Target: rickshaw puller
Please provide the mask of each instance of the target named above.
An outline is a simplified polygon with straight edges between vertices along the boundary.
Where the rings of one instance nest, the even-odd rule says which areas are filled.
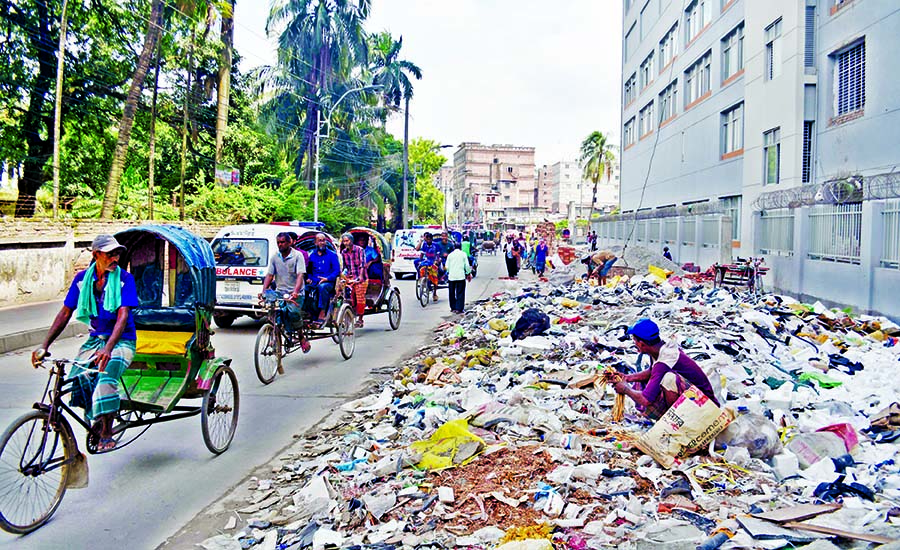
[[[118,259],[125,248],[112,235],[97,235],[91,246],[93,261],[87,269],[76,274],[67,294],[62,307],[54,320],[42,345],[32,353],[32,363],[36,368],[43,358],[49,355],[49,347],[65,328],[74,312],[76,319],[91,326],[90,337],[80,348],[68,379],[73,381],[72,406],[84,407],[86,418],[94,421],[94,427],[99,430],[98,450],[105,451],[115,447],[115,441],[112,437],[112,420],[120,405],[118,390],[120,378],[133,359],[136,347],[136,329],[130,308],[140,305],[133,276],[118,265]],[[84,374],[91,363],[100,373]]]
[[[279,297],[289,294],[291,300],[285,304],[288,321],[293,325],[301,320],[302,314],[300,307],[296,305],[296,300],[303,288],[306,265],[305,258],[302,253],[292,247],[294,240],[290,233],[282,232],[275,237],[278,250],[270,259],[269,266],[263,282],[264,293],[269,290],[274,278],[275,284],[275,291]],[[303,332],[299,331],[301,348],[304,353],[308,353],[311,347],[307,339],[303,336]],[[263,299],[263,292],[258,296]]]

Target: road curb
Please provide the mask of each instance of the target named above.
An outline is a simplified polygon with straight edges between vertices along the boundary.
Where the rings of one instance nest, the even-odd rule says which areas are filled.
[[[40,345],[43,341],[50,327],[41,328],[18,332],[6,335],[0,335],[0,354],[4,354],[22,349],[31,348]],[[74,323],[66,327],[56,340],[87,334],[91,328],[80,323]]]

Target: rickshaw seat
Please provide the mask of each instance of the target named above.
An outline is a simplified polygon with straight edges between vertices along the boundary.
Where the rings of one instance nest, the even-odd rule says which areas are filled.
[[[193,336],[193,332],[176,332],[144,330],[137,330],[136,354],[159,355],[174,355],[185,356],[189,342]]]
[[[196,325],[196,316],[193,309],[186,307],[168,307],[166,308],[136,308],[132,310],[132,315],[137,329],[160,331],[160,330],[185,331],[194,332]]]

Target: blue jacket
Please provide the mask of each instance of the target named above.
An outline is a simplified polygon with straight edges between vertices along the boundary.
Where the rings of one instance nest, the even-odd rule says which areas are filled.
[[[309,262],[307,269],[308,279],[314,283],[318,283],[321,276],[330,282],[335,282],[340,273],[340,266],[337,254],[331,250],[326,248],[321,255],[319,249],[309,254]]]

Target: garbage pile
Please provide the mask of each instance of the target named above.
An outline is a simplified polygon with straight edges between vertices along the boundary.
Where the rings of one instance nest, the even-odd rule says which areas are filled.
[[[521,286],[474,304],[462,319],[436,328],[434,342],[402,365],[372,393],[343,405],[341,410],[282,457],[270,479],[252,479],[248,501],[235,511],[224,532],[202,543],[207,548],[321,549],[326,548],[501,548],[505,550],[668,547],[701,548],[861,547],[900,538],[900,361],[900,327],[885,318],[853,315],[772,295],[751,303],[739,291],[698,286],[681,278],[672,284],[647,276],[598,287],[585,284]],[[709,442],[691,453],[657,456],[644,453],[649,433],[662,428],[640,414],[627,398],[622,422],[611,420],[616,398],[606,374],[648,369],[649,357],[639,357],[624,328],[643,316],[656,320],[665,340],[675,342],[706,371],[727,421],[698,441]]]

